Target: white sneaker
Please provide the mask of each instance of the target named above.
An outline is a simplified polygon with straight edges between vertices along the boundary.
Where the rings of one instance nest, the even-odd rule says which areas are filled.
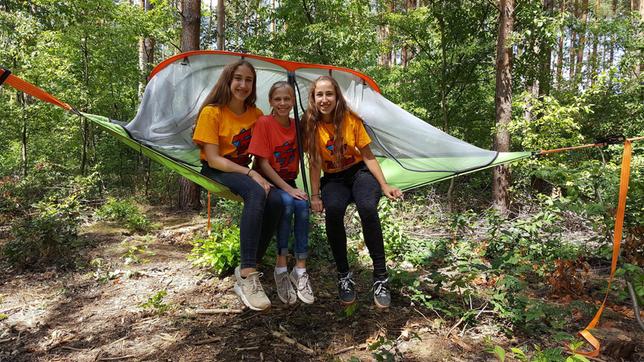
[[[234,287],[235,292],[247,307],[253,310],[260,311],[269,308],[271,304],[262,287],[260,280],[261,274],[257,272],[250,273],[246,278],[242,278],[240,272],[240,268],[238,265],[235,269],[235,273],[236,281]]]
[[[286,304],[294,304],[297,300],[297,296],[289,278],[288,272],[283,272],[278,274],[277,271],[274,271],[274,278],[276,283],[278,296],[281,301]]]
[[[299,278],[297,273],[294,268],[289,275],[289,277],[294,286],[297,293],[297,297],[303,302],[307,304],[312,304],[315,300],[312,289],[310,284],[309,275],[307,272],[304,272]]]

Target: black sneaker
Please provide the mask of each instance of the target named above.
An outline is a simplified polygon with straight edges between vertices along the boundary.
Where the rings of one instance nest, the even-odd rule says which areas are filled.
[[[374,302],[378,308],[389,308],[391,301],[391,297],[388,285],[388,278],[380,280],[375,280],[373,286],[373,294]]]
[[[344,304],[351,304],[355,302],[356,298],[356,293],[354,287],[355,283],[352,279],[352,272],[349,272],[345,274],[339,274],[338,284],[339,294],[340,301]]]

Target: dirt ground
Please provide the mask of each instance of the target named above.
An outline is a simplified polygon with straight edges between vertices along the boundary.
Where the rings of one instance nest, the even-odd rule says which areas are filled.
[[[73,272],[52,268],[35,272],[19,272],[4,269],[0,277],[0,312],[6,316],[0,323],[0,361],[255,361],[370,361],[378,358],[367,346],[380,340],[391,346],[379,356],[389,353],[393,360],[418,361],[483,361],[496,360],[486,350],[486,337],[501,345],[516,345],[516,341],[508,340],[494,323],[486,321],[483,315],[477,327],[453,328],[456,321],[444,321],[435,314],[416,306],[407,298],[394,292],[391,308],[385,311],[374,308],[369,291],[369,271],[358,273],[357,284],[359,299],[356,310],[349,314],[337,301],[334,273],[331,264],[310,269],[317,301],[312,305],[298,304],[292,307],[283,306],[277,298],[271,270],[267,265],[262,282],[274,306],[262,313],[245,309],[232,290],[233,282],[230,276],[219,278],[193,267],[187,258],[193,234],[205,228],[205,219],[191,214],[177,215],[159,211],[155,217],[162,226],[150,236],[131,235],[125,230],[103,222],[84,226],[83,237],[93,243],[78,258],[86,262]],[[633,319],[611,321],[621,329],[631,329],[635,338],[643,337]],[[168,292],[159,304],[146,307],[141,305],[160,291]],[[623,318],[617,313],[606,313],[608,320]],[[641,342],[633,358],[643,358]],[[163,306],[169,310],[157,314]]]

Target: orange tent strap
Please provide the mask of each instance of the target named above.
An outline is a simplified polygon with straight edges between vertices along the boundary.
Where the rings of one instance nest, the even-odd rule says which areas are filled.
[[[13,75],[9,75],[5,82],[7,84],[18,90],[31,95],[43,101],[51,103],[64,109],[71,111],[72,107],[68,104],[61,101],[55,97],[36,86],[30,83],[25,81],[18,77]]]
[[[595,349],[588,352],[582,352],[576,351],[576,353],[592,357],[598,356],[600,352],[600,342],[589,332],[598,325],[602,314],[610,291],[610,287],[613,280],[617,265],[623,233],[623,226],[630,173],[630,169],[632,154],[632,143],[631,139],[627,139],[624,144],[623,156],[621,170],[618,202],[613,239],[613,247],[611,267],[606,294],[600,307],[592,320],[584,330],[578,333]],[[643,139],[644,137],[638,137],[638,139]]]

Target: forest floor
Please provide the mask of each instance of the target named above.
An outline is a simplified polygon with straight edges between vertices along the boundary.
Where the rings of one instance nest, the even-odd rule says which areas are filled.
[[[333,265],[313,264],[310,270],[317,301],[311,305],[284,306],[277,298],[270,265],[266,262],[262,282],[274,305],[264,313],[245,309],[233,292],[233,281],[230,275],[220,278],[192,266],[187,257],[192,247],[190,241],[205,228],[206,220],[197,214],[178,214],[162,209],[151,209],[148,214],[160,227],[146,236],[132,234],[113,224],[102,222],[87,223],[83,228],[82,237],[92,246],[84,249],[79,266],[72,271],[51,267],[45,270],[19,272],[5,267],[0,276],[0,312],[4,317],[0,322],[0,361],[303,361],[310,360],[367,361],[390,357],[394,360],[423,361],[493,361],[495,357],[487,351],[490,345],[511,346],[530,346],[538,342],[518,336],[508,337],[487,313],[481,314],[476,326],[458,325],[458,319],[446,320],[430,310],[415,305],[409,298],[394,291],[392,305],[387,311],[373,307],[370,291],[370,271],[362,270],[357,273],[358,304],[355,310],[347,311],[337,301]],[[630,311],[617,309],[605,312],[600,326],[620,338],[635,341],[634,361],[644,359],[644,336]],[[368,346],[385,344],[376,355]],[[602,355],[598,360],[617,361],[609,355]]]

